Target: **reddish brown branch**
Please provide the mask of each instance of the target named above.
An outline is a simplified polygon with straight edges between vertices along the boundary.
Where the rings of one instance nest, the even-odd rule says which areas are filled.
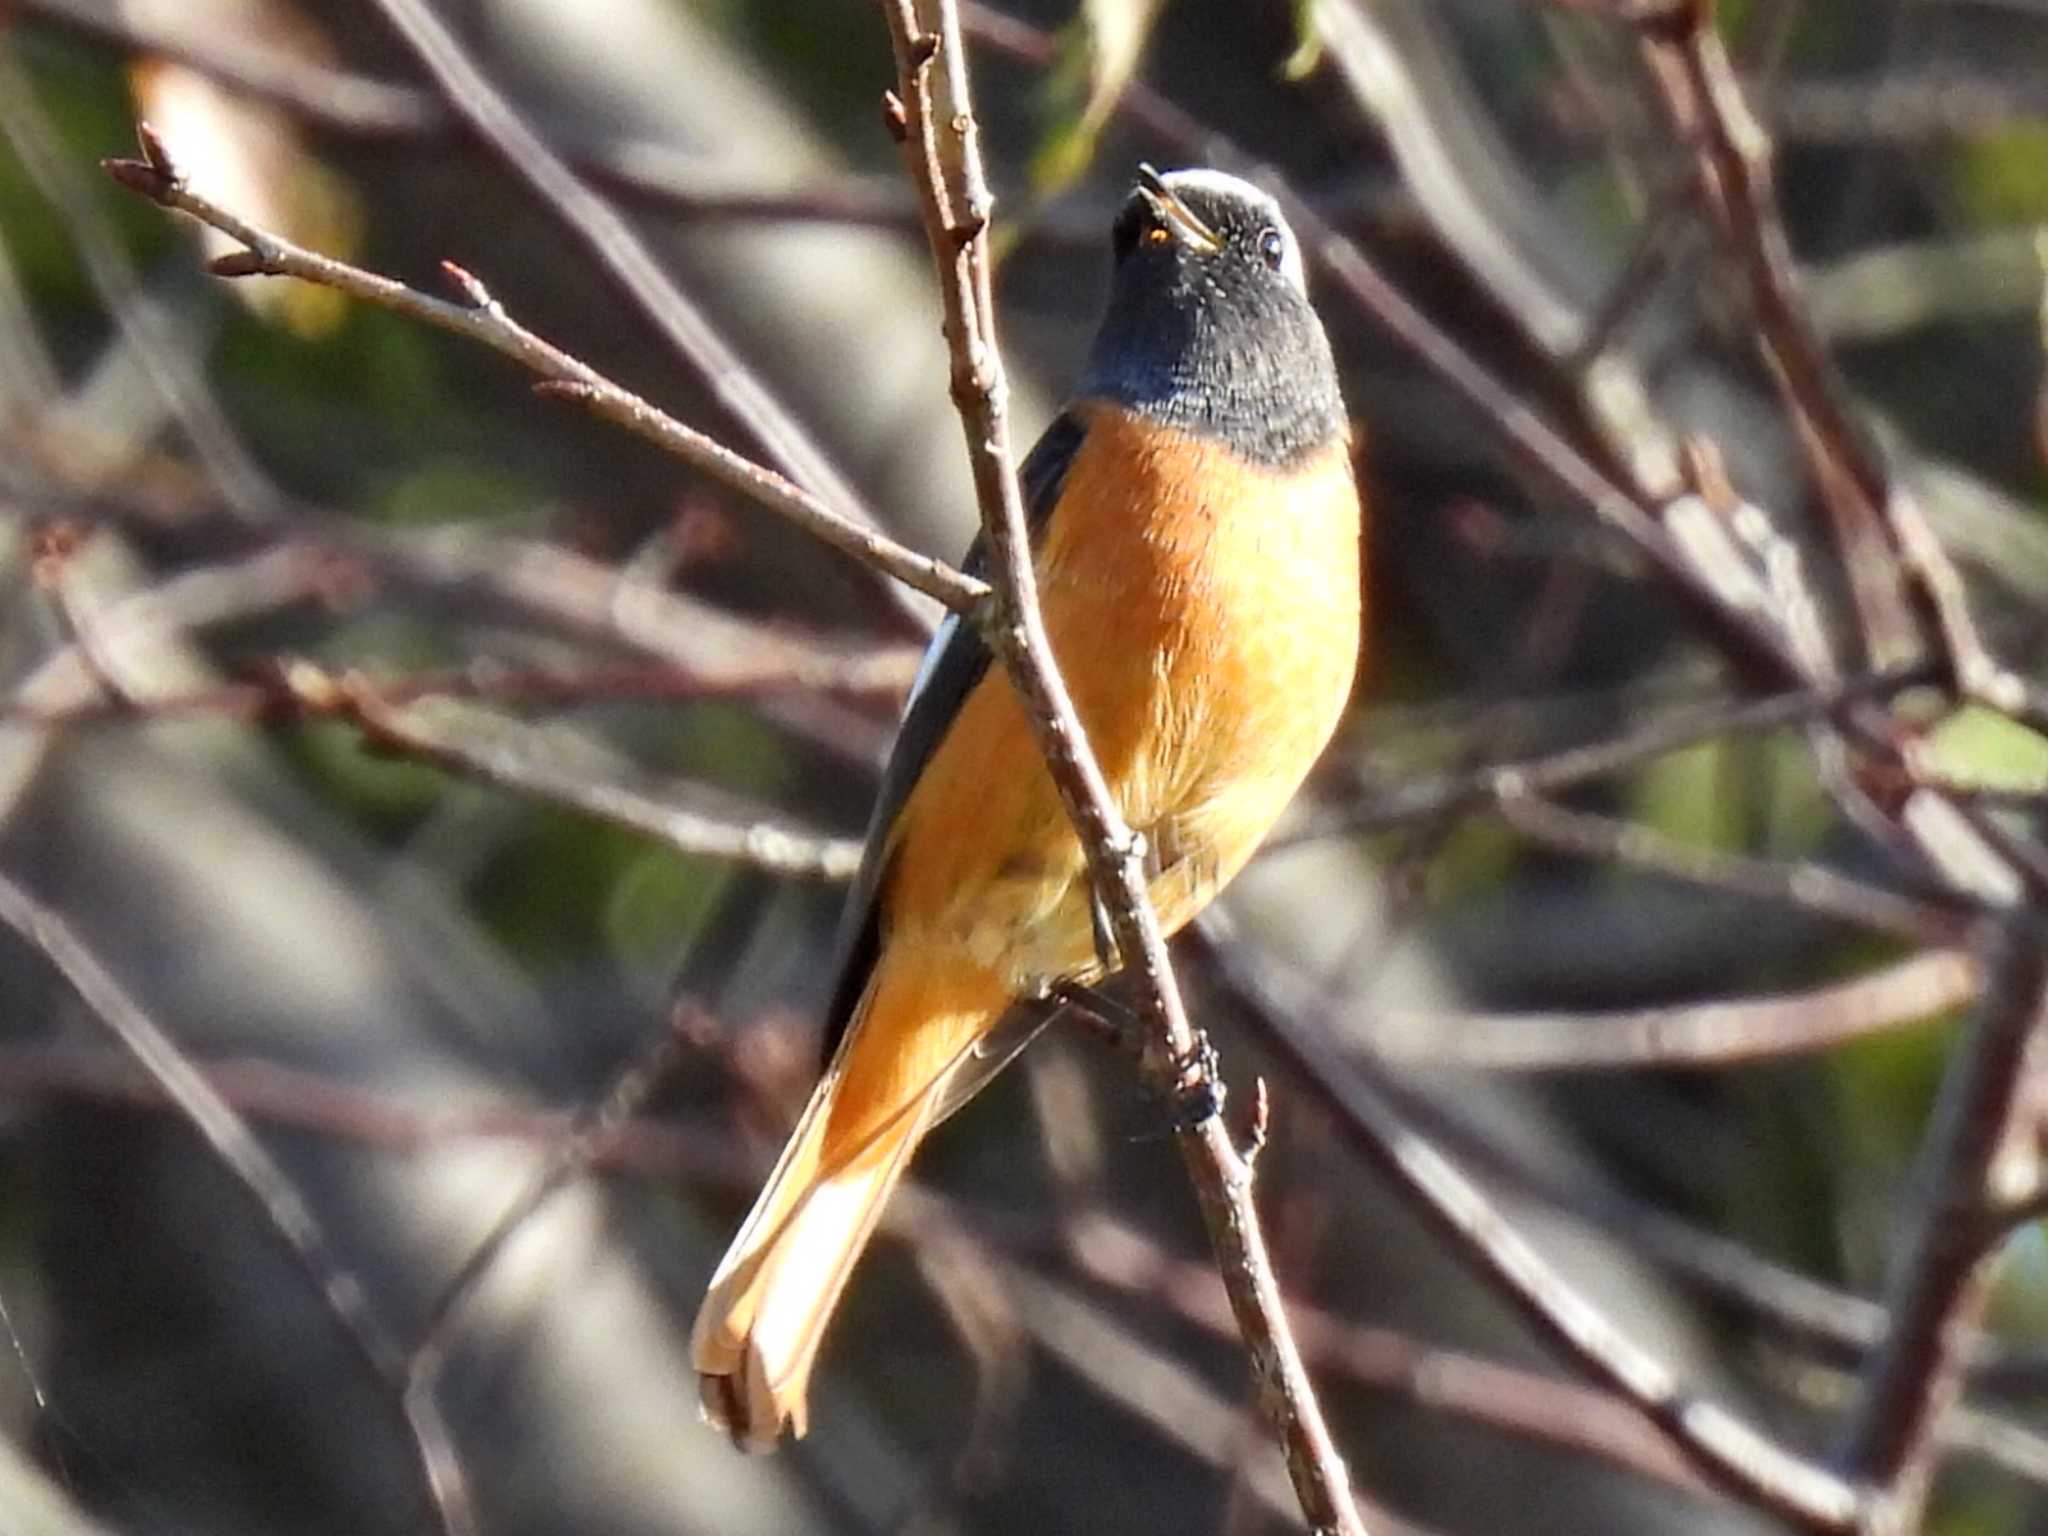
[[[1539,1445],[1569,1451],[1692,1492],[1706,1493],[1710,1488],[1634,1405],[1614,1395],[1458,1351],[1430,1346],[1396,1330],[1355,1325],[1340,1316],[1295,1302],[1290,1313],[1308,1359],[1328,1375],[1404,1398],[1419,1407]],[[1090,1213],[1075,1220],[1067,1242],[1076,1262],[1088,1276],[1148,1301],[1162,1300],[1182,1316],[1219,1334],[1235,1327],[1228,1301],[1213,1269],[1177,1259],[1109,1218]]]
[[[0,874],[0,920],[45,957],[83,1001],[92,1015],[200,1136],[256,1207],[302,1273],[373,1380],[395,1399],[419,1463],[422,1480],[444,1536],[467,1536],[474,1528],[472,1498],[453,1441],[432,1394],[411,1389],[404,1351],[374,1308],[367,1289],[340,1261],[309,1204],[234,1108],[59,916],[6,876]]]
[[[1859,1488],[1793,1451],[1728,1409],[1696,1393],[1615,1325],[1548,1263],[1495,1207],[1469,1177],[1411,1125],[1394,1100],[1343,1059],[1332,1044],[1261,990],[1223,950],[1210,947],[1216,976],[1298,1074],[1347,1140],[1389,1179],[1459,1256],[1544,1339],[1585,1372],[1634,1404],[1684,1458],[1715,1486],[1806,1531],[1843,1536],[1860,1530],[1865,1507]]]
[[[1954,943],[1968,927],[1969,912],[1941,906],[1849,877],[1812,862],[1784,863],[1676,841],[1644,824],[1571,809],[1537,796],[1509,792],[1498,801],[1502,817],[1519,832],[1544,846],[1582,858],[1628,865],[1668,879],[1810,911],[1917,942]]]
[[[1757,344],[1776,381],[1824,505],[1829,509],[1872,663],[1886,666],[1920,654],[1916,618],[1905,603],[1906,584],[1928,607],[1941,650],[1962,692],[2011,713],[2034,713],[2027,688],[1992,657],[1979,634],[1960,578],[1907,487],[1898,484],[1850,411],[1844,387],[1800,299],[1796,272],[1772,187],[1772,145],[1751,110],[1714,24],[1712,0],[1659,5],[1640,21],[1645,59],[1672,130],[1697,155],[1700,187],[1720,241],[1742,277],[1756,325]]]
[[[871,536],[878,525],[851,482],[662,267],[617,209],[577,177],[490,80],[431,8],[417,0],[371,0],[428,74],[449,110],[592,261],[596,271],[618,291],[786,473]]]
[[[1992,1187],[1994,1161],[2021,1127],[2023,1067],[2031,1038],[2048,1020],[2048,954],[2029,920],[1986,925],[1983,1003],[1968,1036],[1956,1047],[1925,1143],[1924,1187],[1904,1220],[1889,1297],[1890,1326],[1865,1378],[1840,1453],[1848,1474],[1877,1488],[1888,1529],[1917,1529],[1939,1442],[1936,1430],[1961,1393],[1967,1340],[1988,1298],[1989,1256],[2010,1227],[2010,1213]]]
[[[1485,764],[1444,777],[1409,775],[1363,794],[1355,806],[1330,808],[1276,840],[1275,846],[1345,832],[1371,832],[1437,818],[1494,804],[1507,792],[1547,794],[1636,767],[1667,754],[1719,737],[1776,730],[1821,720],[1853,702],[1884,698],[1935,681],[1931,666],[1858,676],[1755,698],[1720,701],[1676,710],[1615,736],[1519,761]]]
[[[1139,842],[1121,821],[1055,664],[1039,610],[1024,514],[1010,450],[1005,376],[995,334],[988,224],[992,204],[981,160],[956,0],[892,0],[885,7],[899,72],[889,111],[921,202],[942,292],[955,398],[965,433],[995,588],[985,630],[1023,700],[1048,768],[1073,821],[1126,972],[1133,977],[1149,1029],[1147,1074],[1168,1096],[1196,1047],[1146,888]],[[1178,1139],[1251,1360],[1260,1408],[1281,1444],[1302,1510],[1315,1530],[1364,1536],[1346,1470],[1330,1436],[1290,1330],[1253,1201],[1251,1173],[1219,1114],[1185,1129]]]
[[[480,661],[458,668],[353,680],[383,705],[394,708],[430,700],[460,700],[524,706],[567,707],[616,702],[678,703],[717,700],[756,700],[829,691],[899,702],[910,678],[901,663],[904,653],[884,651],[870,658],[855,658],[838,676],[805,676],[793,671],[778,675],[764,668],[758,676],[707,677],[673,664],[641,663],[544,668]],[[18,697],[0,701],[0,721],[46,727],[71,727],[178,717],[270,721],[303,713],[306,704],[292,679],[292,659],[267,656],[245,670],[253,675],[181,692],[130,698],[107,694],[53,704]],[[318,556],[286,553],[312,567]],[[316,569],[307,591],[319,592]]]
[[[1430,1065],[1517,1072],[1624,1070],[1720,1069],[1761,1060],[1778,1060],[1824,1052],[1873,1033],[1932,1018],[1977,996],[1978,970],[1966,950],[1932,950],[1852,978],[1793,992],[1608,1012],[1582,1013],[1392,1014],[1364,1019],[1347,1036],[1378,1056]]]
[[[970,607],[986,593],[985,585],[940,562],[913,552],[770,470],[671,417],[513,321],[476,278],[450,262],[445,271],[465,302],[436,299],[386,277],[310,252],[191,191],[152,131],[141,128],[144,159],[106,161],[107,172],[123,185],[165,207],[179,211],[239,241],[245,249],[216,261],[215,270],[224,276],[280,275],[320,284],[492,347],[560,387],[558,393],[618,422],[843,551],[958,610]]]
[[[334,720],[354,726],[372,749],[419,761],[528,798],[536,799],[656,840],[684,855],[713,858],[796,878],[835,881],[849,880],[859,864],[860,844],[762,818],[749,819],[684,806],[674,794],[632,782],[621,769],[598,775],[550,750],[531,728],[471,711],[458,718],[439,718],[428,704],[396,705],[366,680],[353,674],[333,675],[303,660],[280,671],[289,708],[302,717]]]

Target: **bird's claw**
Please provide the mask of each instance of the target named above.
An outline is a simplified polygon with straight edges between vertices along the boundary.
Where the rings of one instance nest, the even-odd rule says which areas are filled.
[[[1172,1093],[1175,1124],[1178,1130],[1191,1131],[1199,1128],[1222,1113],[1227,1091],[1220,1072],[1220,1059],[1206,1032],[1197,1029],[1193,1043],[1187,1051],[1174,1060]]]

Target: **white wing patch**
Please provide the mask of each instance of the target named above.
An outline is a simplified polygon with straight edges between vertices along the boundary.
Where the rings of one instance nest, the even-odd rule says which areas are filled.
[[[952,641],[961,624],[961,615],[956,612],[949,614],[941,623],[922,657],[904,706],[906,714],[916,703],[927,687],[942,655]]]

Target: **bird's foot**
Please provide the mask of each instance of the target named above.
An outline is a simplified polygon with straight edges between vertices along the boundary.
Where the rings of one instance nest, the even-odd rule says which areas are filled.
[[[1219,1056],[1205,1031],[1196,1029],[1193,1045],[1173,1062],[1172,1094],[1175,1125],[1178,1130],[1196,1130],[1222,1113],[1227,1091],[1221,1076]]]

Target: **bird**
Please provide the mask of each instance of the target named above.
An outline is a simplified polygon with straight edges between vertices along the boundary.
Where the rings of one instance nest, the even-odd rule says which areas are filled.
[[[1217,169],[1141,169],[1111,226],[1109,300],[1075,391],[1018,469],[1050,647],[1119,812],[1144,845],[1149,894],[1166,934],[1191,921],[1242,868],[1282,814],[1332,737],[1352,694],[1363,616],[1362,502],[1332,348],[1308,297],[1303,250],[1273,197]],[[838,933],[823,1077],[709,1286],[690,1340],[704,1416],[746,1450],[764,1451],[807,1430],[807,1386],[834,1308],[891,1192],[921,1140],[1015,1057],[1055,989],[1095,984],[1113,967],[1082,850],[1012,685],[976,629],[955,614],[939,627],[912,687]],[[983,566],[979,539],[965,568]]]

